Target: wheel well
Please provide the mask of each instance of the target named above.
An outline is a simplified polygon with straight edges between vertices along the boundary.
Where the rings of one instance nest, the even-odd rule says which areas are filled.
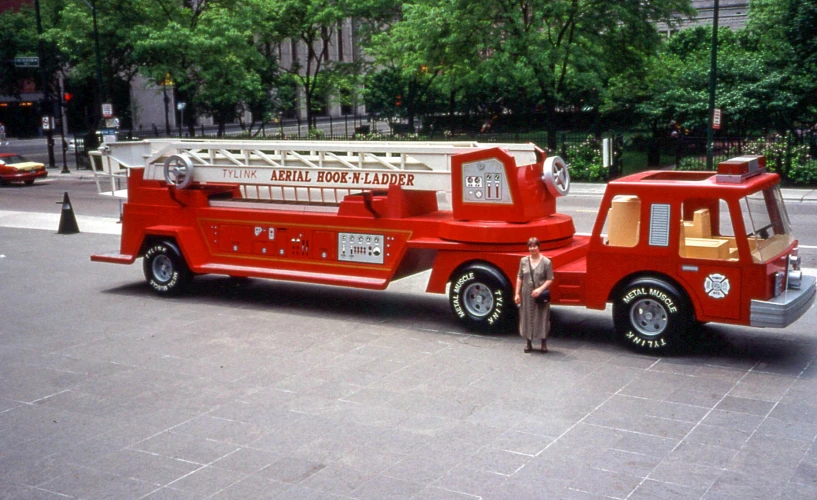
[[[686,290],[677,280],[663,273],[651,272],[643,272],[634,273],[624,277],[613,287],[607,299],[608,302],[614,302],[615,298],[619,296],[621,292],[629,283],[642,279],[649,279],[662,281],[674,288],[690,308],[692,318],[694,321],[696,316],[694,304]]]
[[[451,273],[448,278],[449,283],[453,280],[456,275],[469,268],[479,269],[492,275],[499,281],[511,290],[512,287],[511,282],[505,274],[499,267],[487,261],[477,260],[471,260],[463,263],[456,267]]]
[[[176,241],[174,237],[168,237],[157,235],[148,235],[144,239],[139,252],[139,256],[144,256],[145,252],[153,245],[159,243],[164,243],[171,247],[178,255],[178,256],[183,257],[179,246]]]

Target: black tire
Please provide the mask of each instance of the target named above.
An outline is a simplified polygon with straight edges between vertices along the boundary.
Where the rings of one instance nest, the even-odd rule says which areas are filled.
[[[474,264],[456,271],[451,277],[449,291],[449,303],[454,314],[468,329],[479,331],[497,331],[506,326],[513,321],[516,310],[513,301],[513,291],[508,281],[500,271],[488,265]]]
[[[641,278],[629,283],[619,291],[613,302],[613,317],[616,331],[622,341],[635,349],[643,351],[668,351],[680,347],[683,335],[692,323],[692,315],[688,300],[676,287],[662,280],[653,278]]]
[[[30,180],[25,180],[24,183],[25,185],[29,185],[29,186],[34,184],[34,180],[32,179]]]
[[[182,292],[189,283],[192,275],[184,259],[175,244],[166,241],[162,241],[151,244],[146,251],[143,257],[143,272],[148,283],[153,290],[161,295],[176,295]]]

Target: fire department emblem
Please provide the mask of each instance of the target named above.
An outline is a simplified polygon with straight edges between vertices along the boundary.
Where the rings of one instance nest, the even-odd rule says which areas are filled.
[[[712,297],[717,299],[724,298],[730,292],[730,284],[728,279],[723,274],[710,274],[705,280],[704,287],[707,294]]]

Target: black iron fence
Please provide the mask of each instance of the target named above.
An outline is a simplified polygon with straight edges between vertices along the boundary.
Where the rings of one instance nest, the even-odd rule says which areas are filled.
[[[817,131],[811,130],[793,130],[778,134],[744,137],[719,137],[713,141],[713,167],[721,161],[738,156],[747,155],[766,155],[767,168],[780,174],[784,180],[801,183],[802,179],[799,170],[814,163],[817,156]],[[707,166],[707,143],[705,137],[684,137],[670,140],[666,147],[673,151],[676,168],[686,170],[705,170]]]
[[[652,135],[626,132],[609,132],[602,135],[613,140],[613,165],[609,168],[602,168],[602,138],[588,132],[558,132],[554,138],[555,148],[549,149],[548,132],[481,132],[477,130],[439,131],[429,127],[415,133],[405,124],[374,123],[359,117],[349,117],[323,121],[320,129],[308,129],[300,122],[277,123],[252,132],[233,129],[219,137],[216,129],[200,127],[194,130],[195,137],[201,139],[229,138],[247,140],[279,139],[287,140],[448,141],[470,141],[484,143],[532,143],[552,154],[556,154],[565,159],[577,180],[603,181],[636,171],[647,169],[705,170],[707,166],[707,139],[700,136],[661,137],[657,138]],[[779,134],[738,137],[716,137],[713,146],[713,164],[736,156],[761,154],[766,156],[768,169],[780,174],[785,181],[798,184],[817,184],[817,129],[789,131]],[[153,131],[125,132],[117,133],[117,141],[162,136],[157,129]],[[86,135],[85,144],[95,147],[93,139],[100,138]],[[189,137],[189,128],[182,130],[182,137]]]

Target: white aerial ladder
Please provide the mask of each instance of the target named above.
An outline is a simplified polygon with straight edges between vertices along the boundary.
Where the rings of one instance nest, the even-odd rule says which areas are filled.
[[[183,190],[195,183],[200,185],[229,183],[240,186],[243,199],[318,204],[337,204],[350,193],[376,189],[387,189],[389,184],[398,184],[404,189],[450,193],[452,184],[450,159],[453,155],[475,150],[501,148],[514,157],[517,166],[535,164],[541,151],[532,144],[482,144],[475,142],[408,142],[320,141],[259,141],[155,139],[136,142],[119,142],[102,145],[99,154],[109,157],[127,168],[145,168],[143,179],[165,181]],[[545,183],[557,186],[557,196],[566,194],[569,184],[567,170],[559,157],[551,157],[546,164]]]

